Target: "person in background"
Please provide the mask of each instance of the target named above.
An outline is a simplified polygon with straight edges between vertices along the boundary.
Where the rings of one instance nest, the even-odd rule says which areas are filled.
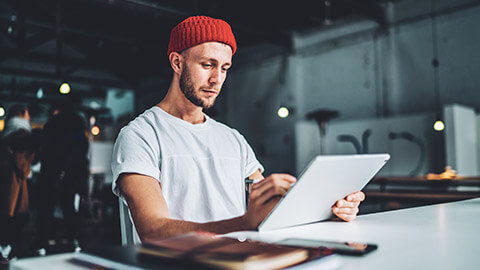
[[[255,230],[295,181],[295,177],[288,174],[273,174],[266,177],[262,176],[263,168],[245,138],[237,131],[209,117],[202,111],[212,107],[221,90],[237,48],[235,38],[227,22],[205,16],[192,16],[172,28],[167,55],[173,72],[171,84],[164,99],[132,121],[122,129],[115,143],[112,161],[113,181],[112,188],[114,193],[126,200],[140,239],[155,238],[164,238],[193,231],[207,231],[215,233],[225,233],[241,230]],[[358,213],[358,206],[364,198],[363,192],[357,192],[337,201],[332,210],[335,215],[345,221],[352,221]],[[264,179],[252,185],[248,205],[245,211],[244,181],[247,177],[251,179]]]
[[[31,118],[27,107],[22,104],[17,104],[13,105],[9,108],[5,117],[5,122],[7,122],[14,117],[18,117],[23,119],[29,122],[30,123]]]
[[[30,176],[32,159],[34,159],[36,146],[32,137],[32,130],[30,124],[30,116],[27,107],[19,104],[11,106],[6,114],[5,128],[0,136],[0,234],[1,262],[6,263],[20,253],[26,251],[22,246],[23,237],[22,232],[28,221],[29,207],[29,193],[27,185],[27,178]]]
[[[40,158],[41,167],[37,185],[38,192],[37,227],[37,255],[45,255],[49,245],[56,245],[58,240],[62,240],[64,246],[79,250],[79,232],[81,219],[75,204],[76,193],[81,197],[88,194],[88,182],[90,174],[88,154],[89,144],[87,132],[87,123],[77,110],[75,105],[67,102],[65,105],[52,107],[49,111],[49,118],[44,126],[41,145]],[[52,224],[54,224],[54,211],[58,203],[62,211],[64,224],[59,228],[65,235],[59,235],[58,231],[53,231]]]

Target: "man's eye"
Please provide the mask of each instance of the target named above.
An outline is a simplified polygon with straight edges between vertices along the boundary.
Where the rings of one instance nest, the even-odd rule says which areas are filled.
[[[209,68],[213,66],[210,64],[203,64],[204,67]]]

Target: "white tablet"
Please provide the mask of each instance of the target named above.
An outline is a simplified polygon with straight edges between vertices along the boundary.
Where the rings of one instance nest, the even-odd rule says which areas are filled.
[[[314,158],[298,178],[297,181],[258,227],[259,231],[264,231],[283,228],[298,225],[324,220],[330,218],[332,214],[331,208],[337,200],[343,198],[347,195],[360,190],[371,180],[390,158],[390,154],[364,154],[362,155],[320,155]]]

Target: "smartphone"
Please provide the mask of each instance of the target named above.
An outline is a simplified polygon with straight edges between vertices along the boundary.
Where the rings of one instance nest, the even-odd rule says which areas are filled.
[[[349,255],[354,255],[359,256],[364,255],[378,248],[376,244],[369,243],[349,242],[345,242],[327,241],[307,239],[295,238],[289,238],[276,242],[276,244],[292,246],[300,247],[313,248],[317,248],[329,250],[335,253]]]

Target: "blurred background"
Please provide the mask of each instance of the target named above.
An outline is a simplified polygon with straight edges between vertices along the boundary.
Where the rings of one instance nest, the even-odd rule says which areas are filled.
[[[158,103],[166,93],[172,75],[166,56],[170,30],[189,15],[205,15],[228,20],[236,36],[239,49],[233,58],[233,65],[215,106],[205,113],[240,131],[252,146],[267,173],[282,172],[299,175],[316,154],[332,154],[389,153],[393,157],[365,189],[367,200],[361,207],[361,214],[480,196],[480,146],[480,32],[476,29],[480,22],[480,0],[337,0],[311,1],[128,0],[2,0],[0,4],[0,130],[4,129],[6,112],[17,103],[28,107],[32,128],[42,130],[49,117],[49,108],[72,101],[86,124],[89,167],[89,191],[76,202],[76,210],[82,218],[80,240],[83,246],[103,244],[120,244],[120,227],[117,198],[111,193],[110,163],[113,144],[120,129],[144,110]],[[28,246],[35,241],[36,200],[31,194],[29,222],[25,229],[24,240]],[[33,164],[28,183],[32,195],[41,167],[40,162]],[[55,211],[56,239],[62,239],[63,214]]]

